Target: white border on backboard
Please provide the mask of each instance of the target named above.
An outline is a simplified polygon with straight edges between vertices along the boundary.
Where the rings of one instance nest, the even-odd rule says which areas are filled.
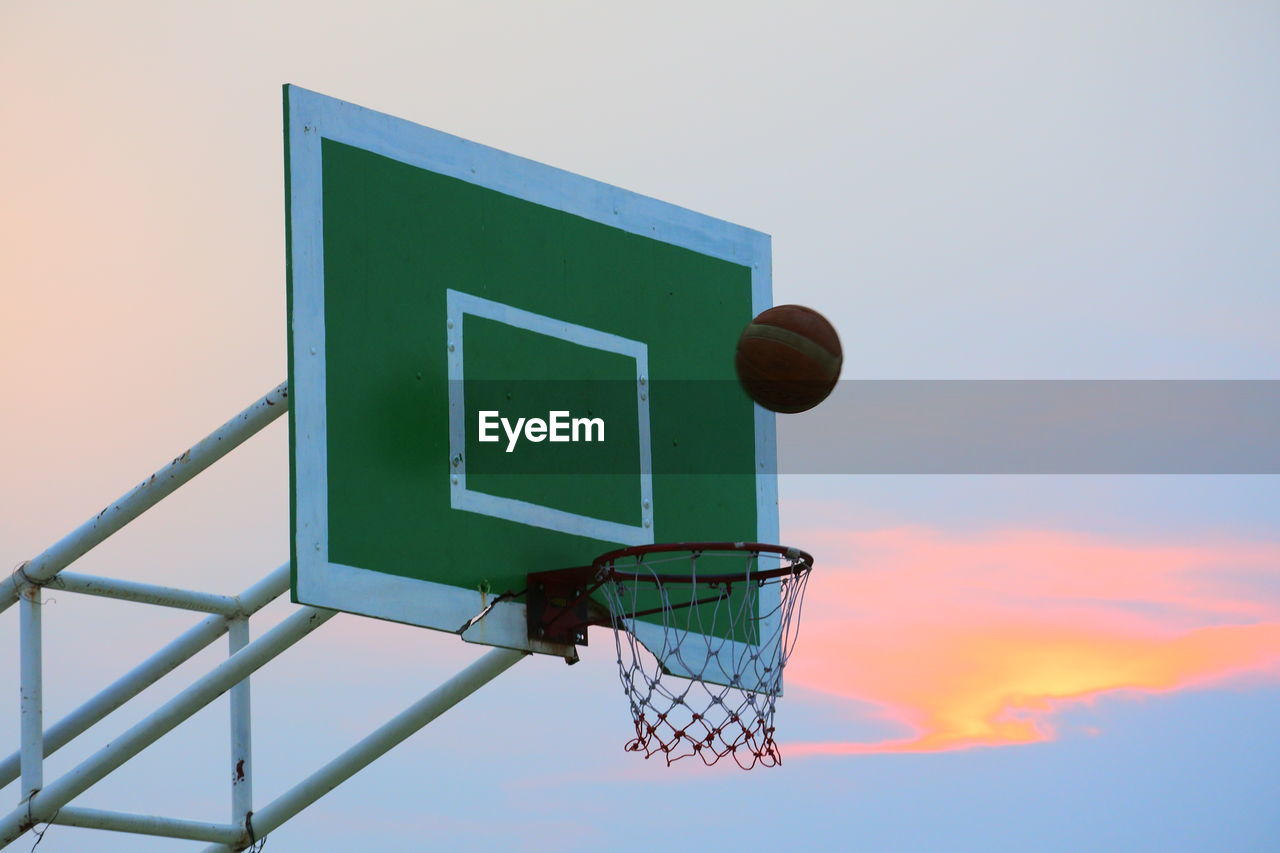
[[[295,393],[291,395],[296,457],[296,589],[299,602],[454,632],[481,609],[486,598],[481,592],[333,563],[328,558],[328,507],[321,139],[328,139],[626,231],[748,267],[751,271],[754,314],[771,306],[771,242],[765,234],[291,85],[286,90],[291,238],[293,353]],[[757,540],[776,543],[778,535],[774,415],[756,406]],[[503,601],[463,636],[465,640],[561,655],[567,648],[528,639],[523,603]],[[646,629],[659,627],[639,623],[636,634],[642,642],[656,638]],[[774,609],[762,600],[761,613]]]
[[[653,498],[648,394],[646,387],[648,368],[648,346],[641,342],[523,310],[492,300],[448,289],[446,293],[448,326],[447,345],[450,456],[450,500],[453,508],[603,541],[633,545],[652,544]],[[636,462],[640,489],[639,524],[630,525],[473,490],[467,486],[467,473],[464,387],[465,361],[464,315],[476,316],[590,348],[623,355],[634,360],[639,447]]]

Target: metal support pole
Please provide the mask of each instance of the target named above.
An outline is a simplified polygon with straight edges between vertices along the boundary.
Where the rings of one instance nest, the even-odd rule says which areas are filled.
[[[17,572],[0,582],[0,612],[16,602],[19,586],[25,579],[38,584],[47,581],[109,536],[117,531],[287,411],[288,407],[288,385],[282,383],[201,441],[193,446],[55,544],[23,565]]]
[[[233,597],[137,582],[68,572],[64,571],[49,582],[50,586],[60,590],[103,597],[229,616],[236,615],[240,603]]]
[[[234,844],[239,842],[244,836],[244,827],[240,826],[122,813],[84,808],[63,807],[50,822],[55,824],[156,836]]]
[[[252,763],[250,680],[247,676],[230,689],[231,803],[231,820],[233,824],[243,827],[252,809]],[[228,636],[230,654],[234,655],[249,644],[249,625],[247,617],[230,621]]]
[[[215,615],[204,619],[47,730],[44,735],[44,755],[50,755],[218,639],[228,629],[229,619]],[[285,563],[238,596],[238,611],[248,617],[288,590],[290,578],[290,563]],[[20,753],[16,752],[0,762],[0,788],[19,777]]]
[[[416,732],[526,656],[528,652],[495,647],[452,678],[356,744],[299,784],[253,815],[252,827],[255,838],[261,839],[330,791]],[[204,853],[225,853],[229,850],[242,850],[251,839],[245,839],[239,846],[216,844],[205,849]]]
[[[29,584],[21,589],[20,630],[20,671],[21,793],[24,800],[32,796],[43,787],[42,654],[42,638],[40,588]]]
[[[0,819],[0,846],[6,845],[37,824],[47,822],[54,813],[117,768],[281,652],[301,639],[333,616],[336,612],[312,607],[303,607],[184,690],[155,712],[132,727],[118,738],[30,798],[28,802]]]

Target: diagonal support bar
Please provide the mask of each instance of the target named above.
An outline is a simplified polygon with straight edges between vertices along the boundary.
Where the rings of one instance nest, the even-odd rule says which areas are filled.
[[[203,620],[69,714],[44,732],[44,753],[46,757],[62,747],[186,661],[227,633],[229,623],[226,618],[215,615]],[[290,580],[290,563],[285,563],[238,596],[239,610],[245,617],[255,613],[288,589]],[[16,752],[0,762],[0,787],[6,786],[19,776],[20,753]]]
[[[502,648],[494,648],[453,677],[268,805],[253,814],[251,823],[255,837],[261,839],[368,765],[525,657],[529,652]],[[205,849],[204,853],[225,853],[246,848],[252,839],[245,838],[239,846],[215,844]]]
[[[25,803],[0,819],[0,847],[7,845],[37,824],[47,822],[58,810],[237,683],[334,616],[335,611],[303,607],[221,664],[106,746],[33,796]]]
[[[19,585],[25,581],[37,584],[46,582],[73,562],[283,414],[288,408],[288,385],[284,382],[186,451],[42,553],[28,561],[10,576],[0,582],[0,611],[5,610],[17,600]]]

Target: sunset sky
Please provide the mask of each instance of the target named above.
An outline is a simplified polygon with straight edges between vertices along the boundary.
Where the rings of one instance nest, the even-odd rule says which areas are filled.
[[[281,83],[292,83],[772,234],[775,301],[817,306],[841,331],[847,379],[1280,379],[1280,12],[1271,2],[791,3],[383,2],[360,3],[2,3],[0,11],[0,485],[0,555],[10,568],[33,556],[286,377]],[[818,557],[778,722],[784,765],[770,771],[659,765],[622,751],[630,726],[606,633],[594,634],[577,667],[547,657],[525,661],[272,835],[269,851],[551,849],[629,851],[815,847],[868,850],[1273,850],[1280,841],[1280,484],[1275,476],[789,476],[781,480],[782,539]],[[448,636],[341,614],[253,678],[256,803],[263,805],[481,653]],[[280,421],[75,565],[77,571],[234,594],[288,559],[288,442]],[[190,614],[50,592],[45,593],[47,723],[56,720],[198,619]],[[81,806],[226,821],[226,699],[218,701],[76,801]],[[226,654],[221,642],[46,762],[51,780],[178,691]],[[40,853],[200,849],[196,845],[53,826]],[[17,608],[0,617],[3,730],[17,749]],[[292,609],[278,603],[254,620],[255,637]]]

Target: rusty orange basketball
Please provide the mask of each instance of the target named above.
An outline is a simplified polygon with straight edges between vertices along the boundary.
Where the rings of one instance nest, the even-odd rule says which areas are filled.
[[[737,345],[735,365],[741,385],[749,396],[763,407],[782,414],[803,412],[821,403],[830,393],[839,377],[842,364],[842,350],[836,330],[819,312],[801,305],[780,305],[762,312],[743,330]]]

